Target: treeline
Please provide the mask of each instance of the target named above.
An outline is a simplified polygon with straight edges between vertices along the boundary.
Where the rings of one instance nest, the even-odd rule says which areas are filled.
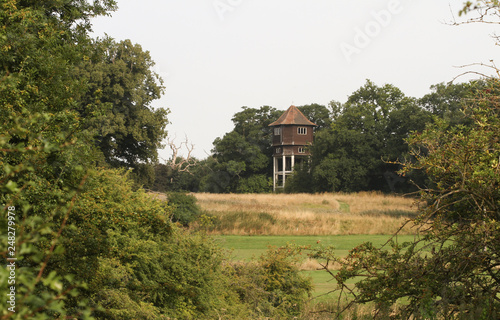
[[[183,211],[166,202],[153,199],[139,187],[152,182],[153,172],[148,164],[157,160],[157,149],[165,136],[168,110],[150,108],[151,101],[159,97],[163,89],[160,78],[150,70],[153,64],[148,52],[130,42],[90,38],[90,18],[116,10],[116,1],[28,1],[0,0],[0,228],[3,237],[0,246],[0,319],[191,319],[289,317],[300,314],[311,288],[311,282],[299,274],[297,268],[282,250],[271,251],[254,264],[232,265],[228,254],[202,232],[189,232],[181,228],[193,210]],[[192,204],[181,199],[176,201],[188,206]]]
[[[287,180],[286,192],[341,192],[374,191],[404,193],[416,190],[415,184],[424,185],[426,174],[417,170],[402,176],[397,173],[405,162],[412,161],[406,140],[412,132],[422,132],[426,126],[440,119],[446,121],[450,126],[465,125],[469,122],[462,111],[464,103],[485,85],[482,81],[453,84],[438,84],[431,87],[431,92],[419,99],[406,96],[399,88],[388,84],[380,86],[369,80],[350,96],[345,103],[332,101],[328,106],[313,104],[298,107],[305,116],[316,124],[314,145],[309,146],[312,156],[309,163],[296,171],[293,177]],[[268,125],[277,119],[284,111],[268,106],[257,108],[244,107],[232,117],[235,129],[214,141],[213,155],[201,161],[190,160],[176,167],[169,163],[157,164],[155,182],[151,189],[159,191],[189,190],[203,192],[264,193],[272,191],[272,162],[271,131]],[[179,164],[187,159],[177,158]],[[182,170],[188,164],[192,165],[186,170]]]

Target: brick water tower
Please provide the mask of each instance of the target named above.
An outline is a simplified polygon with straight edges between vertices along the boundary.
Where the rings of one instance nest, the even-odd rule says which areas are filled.
[[[292,105],[274,122],[269,125],[273,130],[272,142],[273,152],[273,190],[284,189],[287,177],[291,175],[296,165],[300,165],[303,161],[307,161],[310,155],[307,147],[313,142],[313,132],[316,125],[310,121],[301,113],[299,109]]]

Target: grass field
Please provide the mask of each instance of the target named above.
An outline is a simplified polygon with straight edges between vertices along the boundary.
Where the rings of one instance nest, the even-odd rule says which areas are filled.
[[[371,242],[378,247],[383,245],[399,230],[398,237],[393,240],[400,242],[412,241],[417,230],[411,228],[411,224],[402,225],[417,214],[418,207],[414,199],[371,192],[364,192],[351,194],[335,193],[315,194],[214,194],[194,193],[204,214],[211,217],[213,224],[208,230],[219,242],[222,247],[230,250],[232,261],[248,261],[259,258],[270,246],[279,247],[291,243],[298,245],[331,245],[335,247],[337,256],[341,257],[346,256],[349,250],[364,242]],[[315,285],[313,296],[320,296],[334,289],[336,285],[327,272],[317,270],[320,266],[318,262],[305,257],[299,269],[312,278]]]
[[[417,208],[414,199],[377,193],[364,192],[352,194],[222,194],[194,194],[204,213],[214,218],[214,225],[209,232],[216,236],[222,247],[231,250],[232,261],[248,261],[259,258],[270,246],[278,247],[291,243],[310,246],[327,245],[334,246],[339,257],[346,256],[349,250],[364,242],[370,241],[376,246],[383,246],[392,236],[410,218],[416,216]],[[328,299],[322,295],[336,288],[335,284],[328,272],[316,270],[321,267],[318,262],[305,257],[300,267],[302,272],[313,279],[315,286],[314,297],[320,296],[319,300]],[[399,242],[412,241],[416,232],[408,225],[402,229],[395,240]]]
[[[392,237],[388,235],[345,235],[323,236],[241,236],[229,235],[227,236],[216,236],[221,246],[232,251],[233,260],[240,261],[246,261],[257,258],[271,246],[277,247],[284,246],[288,243],[292,243],[305,246],[309,245],[313,247],[319,244],[327,246],[334,246],[336,250],[337,255],[341,257],[347,255],[348,251],[360,244],[364,242],[371,242],[376,246],[382,246]],[[414,235],[403,235],[393,239],[400,242],[411,241],[414,239]]]
[[[194,194],[204,213],[214,218],[214,225],[208,232],[217,235],[341,235],[357,234],[361,235],[394,234],[410,218],[416,215],[417,208],[413,199],[376,193],[365,192],[353,194],[210,194],[203,193]],[[409,225],[400,230],[400,234],[415,234]]]
[[[271,247],[280,247],[290,243],[301,245],[314,247],[320,245],[334,246],[339,257],[343,257],[347,255],[349,250],[364,242],[372,242],[377,248],[383,245],[392,237],[388,235],[344,235],[322,236],[241,236],[230,235],[226,236],[215,236],[222,247],[230,250],[233,261],[249,261],[257,259]],[[334,289],[336,285],[331,276],[325,270],[319,270],[320,266],[317,261],[308,259],[305,257],[300,267],[303,273],[312,278],[315,288],[313,297],[320,297],[319,302],[327,298],[323,295]],[[403,242],[414,240],[414,235],[404,235],[393,238],[394,241]]]

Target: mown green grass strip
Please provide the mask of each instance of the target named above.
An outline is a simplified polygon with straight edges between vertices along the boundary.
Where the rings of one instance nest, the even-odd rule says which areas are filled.
[[[313,247],[320,244],[334,246],[336,250],[336,254],[340,257],[346,256],[351,249],[365,242],[371,242],[374,246],[379,247],[385,244],[391,237],[390,235],[343,235],[321,236],[246,236],[228,235],[226,236],[216,236],[221,246],[232,251],[232,259],[235,261],[250,261],[258,258],[272,246],[277,247],[284,246],[289,243],[294,243],[297,245],[310,245]],[[315,288],[313,294],[316,303],[338,298],[338,292],[334,294],[324,295],[336,288],[336,283],[329,273],[323,270],[316,271],[301,271],[306,275],[311,277]],[[410,235],[403,235],[393,239],[400,243],[413,241],[416,236]],[[352,286],[357,280],[351,280]]]
[[[313,247],[321,244],[327,246],[329,245],[334,246],[339,257],[346,256],[349,250],[365,242],[371,242],[376,246],[380,246],[386,243],[392,237],[389,235],[343,235],[321,236],[249,236],[227,235],[225,236],[216,236],[221,246],[232,251],[232,259],[236,261],[248,261],[254,258],[258,258],[262,254],[271,246],[277,247],[284,246],[288,243],[293,243],[297,245],[309,245]],[[408,241],[413,241],[414,235],[403,235],[397,237],[397,241],[401,243]]]

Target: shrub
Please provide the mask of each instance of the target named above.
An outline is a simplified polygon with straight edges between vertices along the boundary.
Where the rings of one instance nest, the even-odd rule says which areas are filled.
[[[230,318],[234,318],[240,313],[245,315],[246,306],[240,303],[234,290],[227,285],[229,281],[222,262],[226,257],[225,253],[208,237],[175,228],[171,236],[163,237],[153,234],[141,234],[140,230],[130,230],[126,232],[109,231],[109,239],[112,250],[110,258],[102,259],[99,268],[92,284],[93,288],[103,288],[96,292],[95,300],[99,303],[101,311],[97,314],[99,319],[174,319],[213,319],[224,313]]]
[[[300,315],[303,311],[306,305],[306,300],[310,296],[312,289],[312,280],[300,274],[296,258],[301,254],[301,248],[296,246],[288,245],[288,246],[277,248],[270,248],[267,252],[262,255],[258,261],[245,264],[241,263],[233,265],[233,285],[242,302],[250,305],[255,315],[259,318],[263,317],[280,319],[281,318],[289,319]]]
[[[181,223],[183,226],[187,226],[199,218],[201,214],[201,209],[197,203],[197,199],[192,195],[180,192],[172,192],[167,194],[169,205],[173,206],[174,208],[172,215],[172,221]]]
[[[268,193],[272,191],[272,181],[267,175],[257,174],[251,176],[247,178],[243,178],[238,181],[237,192],[240,193]]]
[[[63,275],[73,273],[76,279],[86,281],[87,287],[78,298],[87,297],[95,311],[93,315],[98,319],[213,319],[219,313],[234,318],[247,307],[240,302],[234,290],[227,285],[229,281],[223,262],[227,257],[211,238],[179,229],[167,220],[173,209],[162,201],[153,199],[140,189],[134,192],[133,182],[118,170],[99,170],[89,173],[88,182],[77,199],[67,221],[72,225],[62,233],[65,251],[51,260],[47,270],[54,270]],[[78,300],[69,298],[65,301],[68,306],[77,306]],[[186,195],[180,199],[191,199]]]

